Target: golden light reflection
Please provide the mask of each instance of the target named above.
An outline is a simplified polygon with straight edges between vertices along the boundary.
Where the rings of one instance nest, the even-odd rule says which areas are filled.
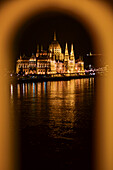
[[[28,83],[28,96],[29,96],[31,91],[30,87],[30,83]]]
[[[14,88],[13,90],[13,84],[10,85],[11,98],[11,99],[13,99],[13,95],[14,91],[13,93]],[[14,100],[11,100],[11,102],[12,101]]]
[[[86,97],[85,93],[89,93],[87,94],[90,95],[90,89],[92,88],[89,82],[89,80],[92,85],[94,83],[94,79],[75,79],[77,80],[73,80],[59,83],[60,82],[56,82],[56,86],[59,87],[60,85],[60,88],[54,89],[55,82],[51,82],[51,91],[50,96],[49,96],[51,100],[47,101],[50,103],[48,103],[50,107],[50,112],[51,114],[49,116],[49,126],[51,130],[51,135],[56,138],[64,138],[66,133],[67,133],[72,130],[74,123],[76,119],[76,115],[80,113],[78,112],[77,114],[77,109],[80,109],[80,104],[82,105],[86,99]],[[65,130],[64,128],[62,132],[61,130],[63,126],[65,126]],[[64,111],[65,109],[65,113],[64,115]],[[68,129],[69,131],[66,130]],[[47,85],[48,87],[48,84]]]
[[[17,90],[18,98],[20,98],[20,84],[17,84]]]
[[[61,83],[57,82],[56,83],[57,88],[55,92],[54,90],[54,86],[55,88],[53,81],[51,84],[53,83],[53,85],[51,85],[51,91],[54,92],[50,94],[50,98],[51,98],[49,105],[50,105],[51,113],[49,119],[49,126],[51,129],[51,135],[52,135],[56,138],[64,138],[67,131],[66,129],[68,128],[68,132],[72,130],[73,126],[74,121],[75,123],[76,115],[75,110],[76,105],[76,101],[75,98],[76,94],[74,95],[76,87],[76,80],[71,80],[73,81],[59,82]],[[65,127],[65,128],[62,132],[61,129],[64,125]],[[64,111],[65,109],[65,113],[64,115]],[[54,126],[55,128],[52,127]],[[60,89],[59,87],[60,85]],[[65,92],[64,90],[65,88]]]
[[[13,94],[13,84],[10,85],[11,89],[11,97]]]
[[[37,87],[38,91],[36,92],[38,92],[38,96],[42,95],[41,94],[41,83],[37,83]]]

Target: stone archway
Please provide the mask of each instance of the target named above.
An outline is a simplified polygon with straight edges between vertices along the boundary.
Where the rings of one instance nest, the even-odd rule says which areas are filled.
[[[0,27],[0,105],[1,103],[0,110],[0,153],[0,159],[2,159],[2,163],[0,165],[0,169],[8,170],[13,169],[12,165],[14,161],[12,153],[13,147],[11,143],[12,138],[8,130],[11,126],[10,118],[8,116],[9,111],[8,90],[8,85],[7,87],[8,80],[4,73],[4,68],[8,68],[11,64],[13,50],[12,52],[11,46],[13,37],[21,24],[30,16],[43,11],[50,8],[60,10],[58,11],[63,11],[70,15],[78,16],[81,21],[86,25],[92,36],[96,48],[99,48],[103,50],[105,59],[109,64],[109,70],[108,77],[103,81],[104,85],[103,84],[102,90],[98,90],[99,99],[97,105],[97,124],[98,130],[96,135],[98,138],[97,142],[98,146],[95,148],[98,149],[98,156],[96,155],[98,159],[97,166],[98,169],[106,169],[104,170],[112,169],[112,162],[113,146],[112,148],[113,138],[111,130],[113,122],[113,115],[112,117],[113,110],[112,106],[113,96],[113,78],[112,74],[113,64],[112,60],[113,55],[112,42],[113,34],[112,30],[113,30],[112,18],[113,16],[111,10],[104,4],[100,2],[94,1],[76,1],[72,0],[68,1],[62,0],[57,0],[53,1],[49,0],[34,0],[22,1],[16,0],[18,1],[10,1],[5,4],[1,7],[0,16],[0,23],[2,23]],[[8,155],[4,155],[5,152]]]

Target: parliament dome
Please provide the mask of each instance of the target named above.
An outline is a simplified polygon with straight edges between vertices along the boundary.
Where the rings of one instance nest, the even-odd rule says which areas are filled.
[[[56,53],[61,53],[61,47],[57,40],[56,39],[56,34],[54,32],[54,41],[52,41],[52,42],[49,46],[49,51]]]

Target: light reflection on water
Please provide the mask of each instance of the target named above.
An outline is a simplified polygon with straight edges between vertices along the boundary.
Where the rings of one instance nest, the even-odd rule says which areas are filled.
[[[18,84],[15,87],[12,83],[10,87],[11,93],[11,100],[13,100],[13,95],[15,98],[15,103],[13,103],[16,110],[21,114],[22,118],[22,127],[30,126],[43,125],[47,125],[50,129],[50,135],[54,137],[62,137],[67,134],[73,133],[73,128],[76,126],[77,116],[83,112],[83,110],[87,109],[91,102],[91,98],[94,92],[94,78],[89,78],[91,79],[79,79],[68,81],[62,81],[35,83],[28,83]],[[17,89],[14,88],[17,87]]]
[[[54,164],[56,164],[56,169],[74,170],[75,169],[84,169],[91,170],[91,165],[90,167],[91,161],[90,159],[91,155],[91,131],[93,116],[93,111],[95,100],[95,91],[94,78],[89,79],[79,79],[67,81],[63,81],[43,82],[35,83],[11,84],[10,87],[11,107],[14,111],[15,117],[18,117],[19,125],[18,129],[22,142],[21,141],[22,148],[21,152],[22,156],[22,170],[29,169],[30,165],[32,169],[39,168],[39,163],[42,169],[53,167],[50,169],[55,169]],[[45,167],[42,167],[43,163],[44,160],[46,160]]]
[[[10,86],[11,98],[13,98],[13,85],[11,84]]]

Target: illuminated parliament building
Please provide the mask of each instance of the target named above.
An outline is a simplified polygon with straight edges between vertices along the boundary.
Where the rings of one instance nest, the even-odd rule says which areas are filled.
[[[22,72],[26,74],[55,74],[59,73],[63,74],[68,73],[75,73],[84,74],[84,63],[82,59],[75,60],[74,50],[73,48],[73,44],[71,44],[71,50],[70,55],[68,51],[68,46],[66,42],[65,50],[65,54],[62,53],[62,50],[60,45],[56,39],[56,35],[54,32],[54,41],[49,45],[49,49],[48,52],[42,49],[44,48],[41,45],[41,52],[39,49],[39,45],[37,45],[37,50],[36,55],[32,54],[31,58],[28,59],[25,55],[23,57],[19,56],[21,57],[17,60],[16,69],[16,73]]]

